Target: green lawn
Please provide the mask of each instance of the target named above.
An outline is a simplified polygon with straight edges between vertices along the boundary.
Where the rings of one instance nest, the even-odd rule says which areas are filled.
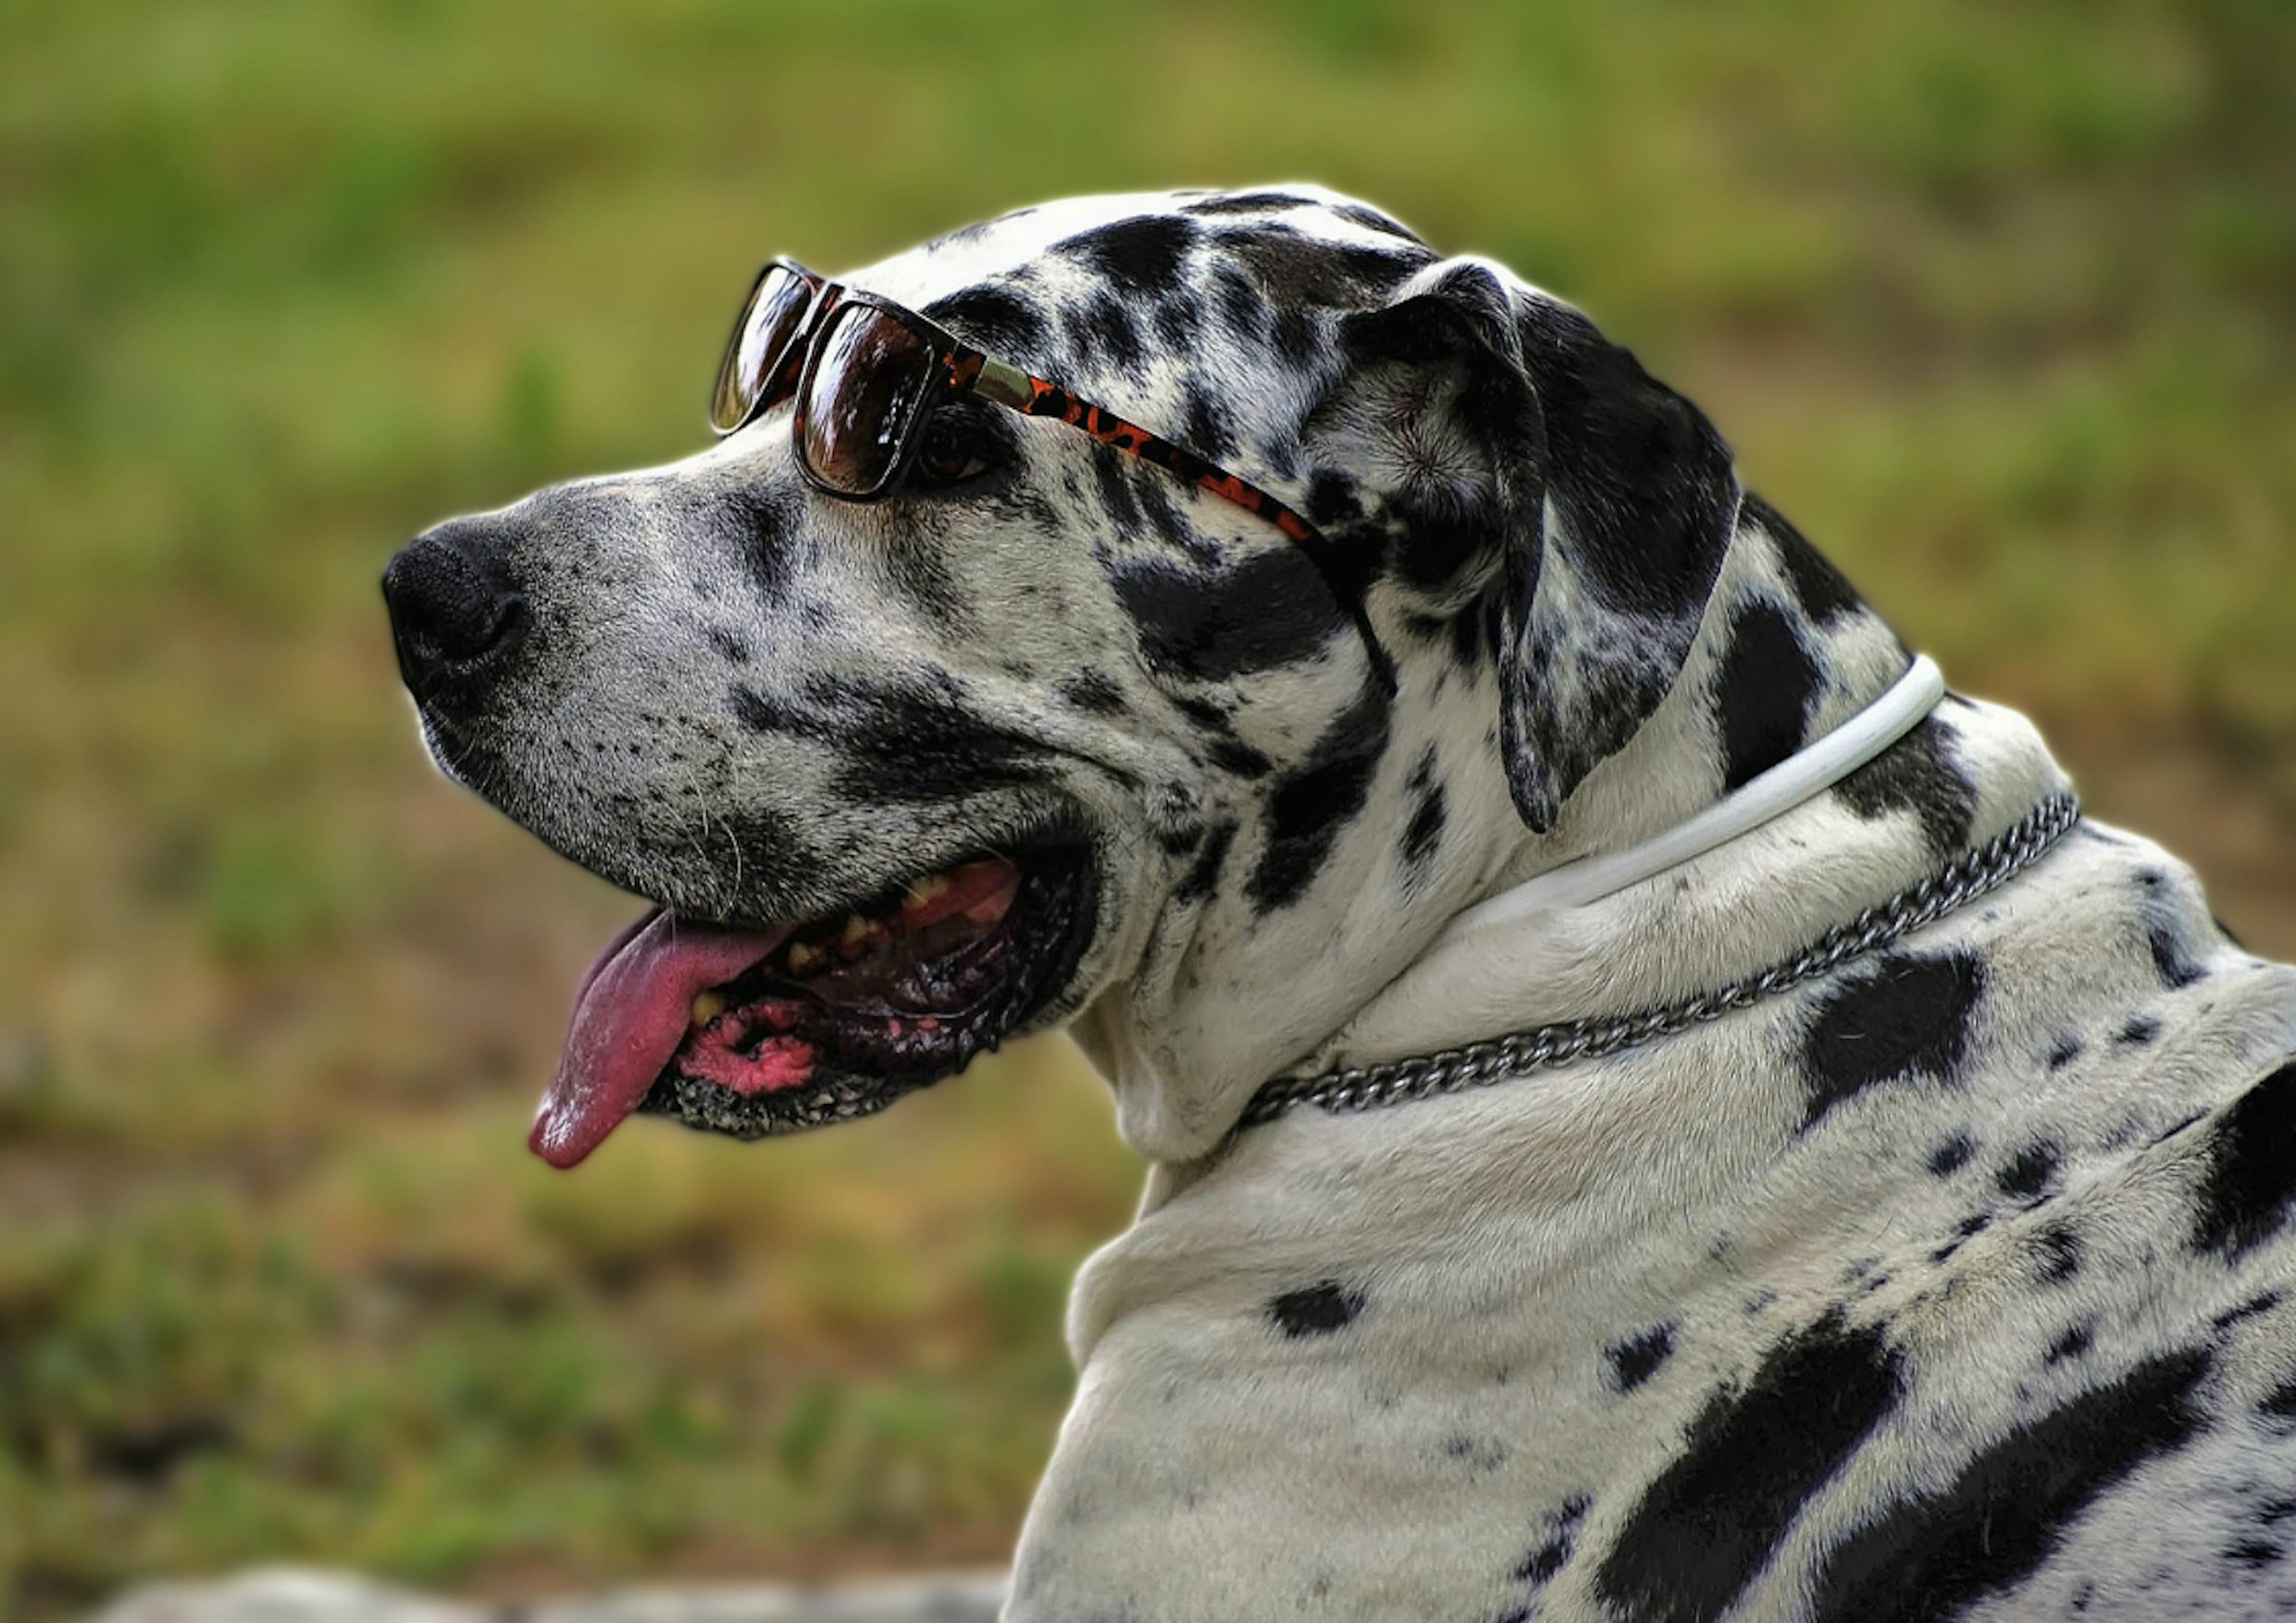
[[[1448,4],[1414,0],[1128,7],[877,0],[846,4],[0,1],[0,1617],[62,1617],[131,1576],[291,1556],[503,1593],[667,1571],[799,1571],[996,1555],[1008,1538],[1066,1394],[1059,1299],[1077,1258],[1123,1222],[1137,1181],[1096,1086],[1064,1045],[1037,1044],[865,1127],[749,1149],[641,1126],[571,1178],[548,1176],[521,1145],[576,971],[629,906],[430,775],[398,694],[373,580],[393,545],[430,520],[561,477],[690,452],[725,321],[756,260],[780,249],[834,266],[1028,200],[1084,190],[1313,177],[1370,196],[1446,248],[1484,250],[1577,301],[1709,407],[1759,484],[1966,688],[2028,705],[2056,730],[2097,804],[2186,847],[2244,934],[2296,954],[2296,11],[2279,0]]]

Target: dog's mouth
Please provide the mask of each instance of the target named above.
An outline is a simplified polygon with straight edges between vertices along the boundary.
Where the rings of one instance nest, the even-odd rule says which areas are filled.
[[[1073,976],[1092,931],[1091,866],[1082,850],[1054,848],[1019,857],[986,857],[916,877],[893,894],[804,922],[734,926],[691,920],[655,906],[612,939],[580,982],[562,1055],[529,1137],[533,1152],[560,1168],[579,1162],[631,1114],[643,1111],[747,1139],[871,1114],[905,1094],[955,1073],[1044,1009]]]

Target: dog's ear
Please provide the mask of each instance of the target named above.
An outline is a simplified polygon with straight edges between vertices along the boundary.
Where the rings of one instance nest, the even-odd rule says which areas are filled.
[[[1456,611],[1477,618],[1459,642],[1495,652],[1501,691],[1500,737],[1505,772],[1519,815],[1536,832],[1552,828],[1563,800],[1595,766],[1625,746],[1679,676],[1734,527],[1740,492],[1727,446],[1689,401],[1649,376],[1628,350],[1607,340],[1580,313],[1516,282],[1486,260],[1446,260],[1418,274],[1390,303],[1343,318],[1341,335],[1347,375],[1334,395],[1357,403],[1338,417],[1384,427],[1371,452],[1393,532],[1386,565],[1406,586],[1439,592],[1446,577],[1479,580],[1481,590]]]

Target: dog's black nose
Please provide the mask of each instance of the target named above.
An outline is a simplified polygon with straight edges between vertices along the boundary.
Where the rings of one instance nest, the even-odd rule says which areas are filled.
[[[498,519],[452,520],[424,533],[398,552],[386,568],[381,581],[404,682],[418,698],[430,698],[490,676],[523,639],[529,624],[528,602],[507,570],[508,534]]]

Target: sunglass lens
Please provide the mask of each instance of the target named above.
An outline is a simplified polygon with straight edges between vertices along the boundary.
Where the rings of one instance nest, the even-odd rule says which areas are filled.
[[[804,278],[783,266],[770,266],[761,275],[743,307],[721,364],[711,403],[711,423],[721,433],[738,426],[750,414],[786,359],[790,343],[800,325],[813,292]]]
[[[865,305],[847,305],[839,309],[820,345],[804,402],[803,455],[811,471],[828,488],[845,496],[867,496],[882,493],[897,473],[902,450],[914,428],[935,375],[934,351],[928,340],[884,312]]]

